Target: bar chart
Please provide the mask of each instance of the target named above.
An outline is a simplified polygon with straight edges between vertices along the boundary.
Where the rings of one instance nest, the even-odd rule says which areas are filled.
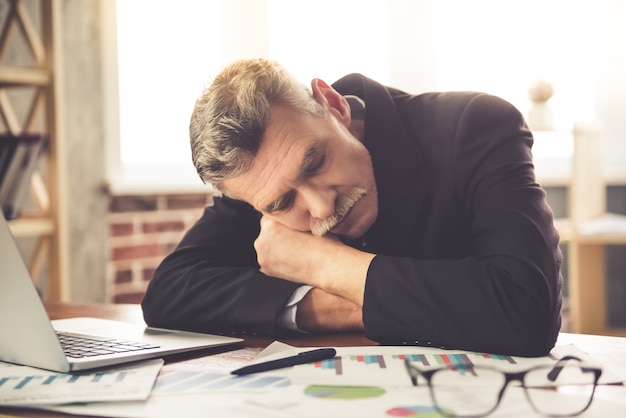
[[[409,354],[373,355],[351,355],[337,356],[332,359],[322,360],[313,364],[312,367],[321,370],[330,371],[336,375],[343,375],[347,367],[354,372],[356,368],[368,369],[369,372],[373,368],[383,369],[392,368],[403,367],[404,360],[407,359],[412,362],[420,363],[423,366],[445,366],[449,367],[458,366],[467,368],[472,366],[479,362],[484,365],[484,360],[493,360],[497,362],[501,361],[510,364],[518,364],[514,357],[508,356],[480,353],[461,353],[439,354],[421,354],[411,353]]]
[[[253,374],[249,375],[237,376],[222,372],[201,371],[189,370],[172,370],[161,372],[153,389],[153,393],[158,394],[173,394],[194,393],[222,391],[250,391],[254,392],[259,390],[286,387],[290,385],[289,378],[278,376],[261,375]]]
[[[0,363],[0,405],[45,404],[49,403],[115,400],[140,400],[148,397],[157,375],[163,363],[161,359],[155,359],[104,370],[68,373],[59,373],[23,366],[12,365],[5,363]]]
[[[404,364],[406,359],[418,366],[427,369],[442,367],[457,367],[466,369],[476,365],[516,369],[552,360],[548,357],[531,360],[513,356],[475,352],[426,348],[412,349],[413,348],[388,346],[375,348],[377,351],[359,348],[362,352],[355,352],[353,347],[337,348],[337,354],[334,358],[303,365],[296,366],[291,376],[294,383],[298,383],[307,379],[323,385],[340,385],[344,386],[357,385],[370,385],[377,386],[382,385],[403,386],[411,383]]]
[[[0,377],[0,390],[21,390],[29,388],[33,386],[44,386],[67,385],[69,390],[69,385],[88,382],[93,383],[115,384],[124,382],[129,375],[135,374],[134,372],[122,371],[116,372],[102,372],[82,374],[33,374],[24,376],[14,375]]]

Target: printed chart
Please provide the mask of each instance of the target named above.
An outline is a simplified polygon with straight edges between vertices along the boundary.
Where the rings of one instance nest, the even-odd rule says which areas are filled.
[[[361,347],[362,353],[351,351],[355,348],[338,348],[337,354],[334,358],[294,367],[290,374],[293,383],[313,383],[321,385],[352,386],[378,386],[405,387],[412,385],[404,364],[406,358],[419,368],[430,369],[440,367],[452,367],[457,366],[466,368],[474,365],[491,366],[509,370],[521,369],[548,362],[553,362],[554,358],[548,356],[532,359],[502,355],[472,352],[435,349],[416,347],[373,347],[379,351],[373,352]]]
[[[517,362],[513,357],[509,356],[496,355],[483,353],[452,353],[450,354],[406,354],[384,355],[354,355],[336,356],[336,358],[319,361],[313,364],[313,367],[322,370],[329,370],[338,376],[344,375],[344,365],[349,365],[349,370],[355,372],[357,368],[361,368],[366,367],[384,369],[397,367],[398,360],[402,363],[406,359],[419,365],[427,367],[438,366],[453,366],[470,367],[477,363],[471,360],[486,359],[504,361],[510,364],[517,364]],[[356,363],[359,367],[354,367]]]
[[[317,398],[336,399],[347,399],[345,400],[356,399],[373,398],[381,396],[386,393],[385,389],[378,387],[331,386],[312,385],[305,388],[304,393],[309,396]]]
[[[164,370],[159,375],[153,391],[154,394],[178,394],[223,391],[236,391],[255,392],[266,389],[284,388],[290,385],[290,380],[286,377],[257,374],[238,376],[231,375],[223,372],[184,370]]]
[[[69,373],[57,373],[29,367],[0,363],[0,405],[46,404],[57,403],[114,400],[140,400],[148,397],[157,375],[163,363],[161,359],[156,359],[101,371]]]
[[[110,371],[98,372],[91,374],[40,374],[18,375],[11,375],[4,377],[0,377],[0,389],[6,389],[12,391],[27,390],[34,386],[50,386],[66,385],[69,389],[69,385],[75,385],[86,383],[102,383],[106,385],[114,385],[119,384],[125,381],[128,375],[132,375],[137,374],[131,371],[120,371],[116,372]]]
[[[400,407],[396,407],[389,409],[386,414],[391,417],[416,418],[440,418],[441,415],[434,406],[402,406]]]
[[[162,368],[152,394],[145,402],[75,404],[59,406],[54,409],[81,415],[140,417],[168,417],[180,415],[181,404],[185,406],[185,417],[203,418],[209,410],[212,416],[246,417],[257,416],[317,418],[321,416],[344,416],[409,417],[428,418],[441,416],[434,410],[427,386],[414,387],[404,367],[404,360],[408,359],[419,367],[441,367],[442,363],[487,365],[509,370],[522,370],[541,364],[552,364],[558,358],[569,355],[585,358],[585,354],[574,346],[555,347],[551,356],[531,358],[499,356],[460,351],[410,347],[373,346],[369,347],[337,347],[337,358],[316,363],[247,376],[233,376],[222,370],[215,370],[196,364],[190,366],[178,363],[169,364]],[[508,416],[527,416],[532,410],[522,391],[510,388],[497,412]],[[293,347],[280,343],[279,349],[259,359],[286,357],[307,349],[303,347]],[[594,400],[593,408],[602,411],[602,400]],[[615,412],[614,405],[609,405],[607,410]],[[609,413],[597,416],[614,416]]]

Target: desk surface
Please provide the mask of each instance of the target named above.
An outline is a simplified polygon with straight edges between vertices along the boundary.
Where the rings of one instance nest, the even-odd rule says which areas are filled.
[[[560,334],[557,344],[573,344],[582,350],[588,353],[601,363],[604,368],[611,370],[614,375],[626,382],[626,338],[575,334]],[[51,319],[59,319],[86,316],[137,323],[143,323],[140,305],[122,304],[69,304],[54,302],[46,304],[46,308]],[[234,347],[216,349],[206,357],[205,364],[210,361],[212,368],[230,370],[243,366],[253,359],[262,350],[274,340],[256,336],[244,336],[245,340],[242,344]],[[303,336],[281,339],[281,341],[294,346],[308,347],[313,346],[353,346],[378,345],[361,334],[328,334],[326,335]],[[595,396],[622,403],[626,411],[626,386],[600,386]],[[0,418],[7,416],[32,417],[59,417],[68,415],[22,409],[12,409],[0,407]],[[166,359],[169,361],[187,361],[199,355],[186,354]],[[204,351],[202,355],[208,355]]]

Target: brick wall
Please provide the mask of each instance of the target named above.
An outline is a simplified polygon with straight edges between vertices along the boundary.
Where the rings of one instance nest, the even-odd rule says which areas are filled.
[[[191,194],[177,195],[151,195],[115,196],[111,197],[108,219],[109,231],[109,249],[107,302],[124,303],[139,303],[156,268],[165,255],[172,251],[185,232],[200,216],[204,207],[212,202],[212,196],[208,194]]]

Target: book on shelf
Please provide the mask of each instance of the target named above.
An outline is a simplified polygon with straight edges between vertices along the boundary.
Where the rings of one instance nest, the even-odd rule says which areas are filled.
[[[47,142],[46,136],[41,134],[24,134],[20,135],[0,134],[0,205],[4,214],[7,219],[14,219],[19,217],[27,197],[33,173],[38,169],[40,158]]]

